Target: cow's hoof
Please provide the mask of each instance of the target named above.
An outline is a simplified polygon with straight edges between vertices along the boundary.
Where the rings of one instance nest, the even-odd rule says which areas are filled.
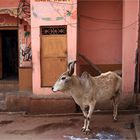
[[[87,135],[88,135],[92,132],[91,131],[90,129],[86,129],[84,133]]]
[[[85,132],[86,129],[83,127],[81,129],[82,132]]]
[[[114,117],[113,120],[115,122],[119,121],[118,120],[117,117]]]

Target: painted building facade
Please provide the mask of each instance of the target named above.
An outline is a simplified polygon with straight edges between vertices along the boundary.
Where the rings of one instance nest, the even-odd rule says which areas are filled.
[[[30,5],[30,17],[28,17],[28,12],[27,8],[20,7],[19,6],[19,1],[0,1],[0,31],[3,32],[6,30],[17,30],[18,34],[17,38],[18,44],[18,77],[19,89],[24,91],[29,90],[38,95],[49,94],[52,92],[50,88],[61,73],[66,70],[68,61],[78,59],[77,68],[77,74],[79,74],[86,70],[90,72],[94,75],[94,71],[90,67],[89,62],[95,65],[103,72],[111,70],[115,71],[120,69],[122,72],[122,87],[123,93],[126,97],[134,93],[135,74],[136,58],[136,51],[138,47],[138,42],[139,0],[114,0],[110,1],[82,0],[35,0],[27,1]],[[19,11],[13,11],[18,7],[19,7]],[[4,67],[1,63],[1,71]],[[1,80],[2,78],[3,73],[1,72]]]
[[[31,59],[27,60],[27,59],[24,52],[28,47],[31,48],[30,39],[30,19],[27,18],[22,10],[23,6],[22,4],[26,2],[21,3],[17,0],[12,1],[14,0],[3,1],[4,0],[0,1],[0,46],[1,50],[0,55],[1,60],[0,63],[0,71],[1,87],[2,89],[11,90],[30,90],[32,89],[31,80],[32,82],[31,75],[32,75],[31,70]],[[27,4],[26,7],[28,7]]]
[[[31,17],[31,24],[32,40],[37,40],[33,42],[32,41],[32,46],[36,47],[32,47],[33,55],[33,92],[39,94],[43,94],[50,93],[52,92],[50,86],[52,86],[54,81],[58,78],[58,74],[59,75],[67,69],[67,62],[71,60],[75,60],[76,58],[76,44],[77,22],[77,4],[75,0],[71,1],[66,0],[65,2],[61,1],[60,3],[57,1],[44,1],[44,2],[36,0],[37,1],[31,1],[32,12]],[[62,34],[61,32],[62,29]],[[48,46],[46,45],[49,44]]]

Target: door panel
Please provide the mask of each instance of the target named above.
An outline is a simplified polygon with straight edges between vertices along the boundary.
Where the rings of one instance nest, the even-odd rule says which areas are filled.
[[[3,72],[2,65],[2,35],[0,31],[0,79],[2,79],[2,70]]]
[[[42,66],[41,70],[42,69],[41,73],[42,71],[42,78],[41,76],[42,81],[40,82],[42,82],[42,86],[52,86],[54,83],[59,77],[66,69],[67,64],[66,62],[66,58],[46,58],[48,59],[43,59],[42,62],[41,66]]]
[[[42,51],[42,57],[65,57],[67,56],[66,51],[66,35],[51,35],[47,36],[46,35],[42,36],[42,48],[43,46]]]
[[[41,53],[40,57],[41,61],[41,86],[45,87],[49,86],[48,87],[52,86],[61,74],[65,71],[66,71],[67,65],[67,38],[66,33],[62,34],[47,34],[41,35]],[[56,29],[52,27],[49,29],[50,28],[46,28],[50,30],[52,29],[52,32]],[[56,30],[59,31],[59,28]],[[62,31],[62,26],[61,29]]]

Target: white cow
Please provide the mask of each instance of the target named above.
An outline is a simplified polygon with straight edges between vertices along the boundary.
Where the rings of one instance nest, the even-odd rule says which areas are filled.
[[[73,75],[74,71],[74,67],[75,61],[72,62],[68,64],[68,70],[61,75],[52,88],[53,92],[61,91],[71,95],[75,101],[80,107],[83,113],[85,119],[84,122],[84,126],[82,127],[82,131],[86,133],[89,133],[90,131],[89,127],[90,123],[90,120],[96,104],[96,102],[101,102],[107,100],[112,100],[114,109],[113,112],[113,119],[116,120],[117,120],[117,114],[119,99],[121,92],[121,85],[122,81],[120,76],[119,76],[114,72],[108,71],[110,72],[102,73],[101,75],[94,77],[92,77],[89,73],[85,72],[80,76],[82,77],[75,76]],[[87,108],[88,106],[88,111],[86,110]]]

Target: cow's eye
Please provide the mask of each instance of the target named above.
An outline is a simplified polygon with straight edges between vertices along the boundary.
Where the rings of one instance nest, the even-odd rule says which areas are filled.
[[[65,77],[63,77],[60,79],[64,80],[67,78]]]

